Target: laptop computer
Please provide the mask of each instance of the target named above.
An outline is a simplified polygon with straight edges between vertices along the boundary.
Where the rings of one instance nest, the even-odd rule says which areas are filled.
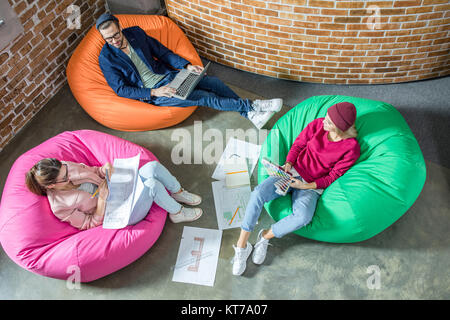
[[[195,88],[198,83],[204,76],[211,62],[209,62],[204,68],[200,74],[195,73],[190,71],[186,69],[182,69],[176,76],[167,86],[177,90],[173,97],[185,100]]]

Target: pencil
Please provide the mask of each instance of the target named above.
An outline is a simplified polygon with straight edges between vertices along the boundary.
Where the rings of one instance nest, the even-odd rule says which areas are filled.
[[[98,192],[99,190],[99,188],[97,188],[97,190],[93,193],[95,194],[92,194],[91,198],[94,198]]]
[[[231,224],[232,223],[234,218],[240,207],[237,207],[237,208],[229,224],[230,226]]]
[[[229,172],[225,174],[231,174],[242,173],[247,172],[247,170],[242,170],[244,171]]]

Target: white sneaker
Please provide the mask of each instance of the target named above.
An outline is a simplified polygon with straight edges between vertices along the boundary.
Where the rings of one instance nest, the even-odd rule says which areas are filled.
[[[259,129],[261,129],[271,118],[274,114],[274,112],[270,112],[270,111],[265,112],[249,111],[247,114],[249,120]]]
[[[239,248],[233,245],[233,247],[235,251],[235,256],[233,257],[232,264],[233,262],[232,274],[235,275],[239,276],[240,275],[245,271],[246,267],[246,262],[252,250],[252,246],[248,241],[247,244],[246,248]]]
[[[201,217],[201,216],[203,212],[201,208],[188,208],[182,207],[181,211],[179,213],[173,214],[169,214],[169,216],[170,220],[174,223],[187,222],[191,222],[196,220]]]
[[[200,196],[190,193],[182,188],[182,191],[178,193],[172,193],[171,196],[178,202],[194,206],[197,205],[199,205],[201,203],[202,199]]]
[[[270,245],[269,240],[265,239],[262,235],[263,230],[261,230],[258,235],[257,242],[255,243],[252,258],[253,263],[258,264],[258,265],[263,263],[265,259],[268,245]]]
[[[254,100],[252,104],[252,106],[254,109],[254,111],[262,112],[269,111],[277,112],[281,110],[283,104],[283,100],[280,98],[275,98],[277,99],[263,100]]]

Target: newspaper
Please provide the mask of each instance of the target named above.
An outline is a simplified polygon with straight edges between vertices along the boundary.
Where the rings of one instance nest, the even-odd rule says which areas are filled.
[[[144,188],[143,182],[140,180],[138,169],[139,171],[140,153],[135,156],[130,158],[120,159],[115,159],[113,165],[114,170],[111,179],[108,183],[109,195],[107,199],[104,219],[103,224],[103,229],[119,229],[128,225],[130,217],[139,198]]]

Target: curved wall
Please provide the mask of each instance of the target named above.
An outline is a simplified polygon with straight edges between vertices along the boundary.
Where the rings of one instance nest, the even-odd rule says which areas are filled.
[[[448,0],[360,1],[280,0],[266,1],[256,0],[166,0],[168,14],[186,33],[201,56],[216,62],[239,69],[278,78],[309,82],[348,84],[390,83],[412,81],[442,76],[450,74],[449,59],[449,47],[450,5]]]

